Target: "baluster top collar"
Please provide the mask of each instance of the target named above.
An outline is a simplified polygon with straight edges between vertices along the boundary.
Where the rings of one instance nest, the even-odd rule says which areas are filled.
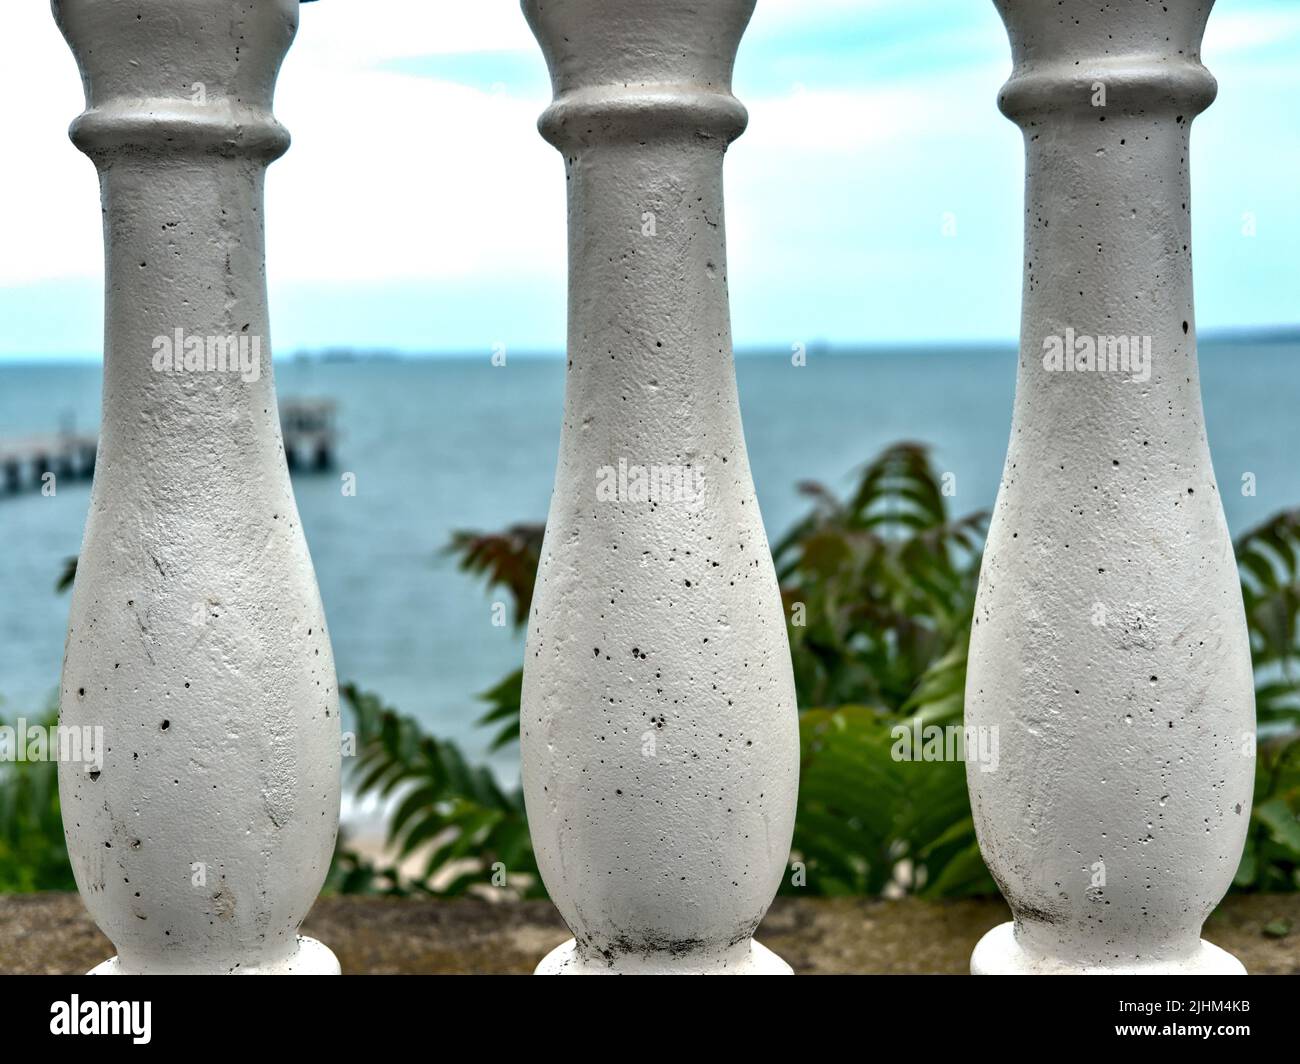
[[[719,141],[723,146],[742,132],[748,119],[744,108],[731,94],[731,77],[737,49],[756,0],[546,0],[522,0],[522,9],[542,49],[550,73],[555,100],[538,122],[543,136],[560,148],[681,133]]]
[[[1104,83],[1112,107],[1132,113],[1155,110],[1173,110],[1190,118],[1212,103],[1218,86],[1200,61],[1200,44],[1214,0],[1058,0],[994,0],[1012,42],[1013,74],[999,95],[999,106],[1008,117],[1022,123],[1048,110],[1058,114],[1072,110],[1087,114],[1096,82]]]
[[[95,158],[131,151],[216,153],[273,159],[287,148],[290,137],[271,114],[273,92],[280,65],[297,31],[299,0],[261,0],[239,3],[223,0],[51,0],[54,17],[78,61],[86,100],[86,112],[73,123],[71,134],[78,147]]]

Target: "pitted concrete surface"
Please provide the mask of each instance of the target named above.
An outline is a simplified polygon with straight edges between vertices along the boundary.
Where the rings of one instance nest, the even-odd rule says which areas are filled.
[[[104,398],[95,474],[70,610],[60,696],[60,725],[97,738],[99,761],[59,760],[59,793],[69,856],[82,897],[114,944],[100,959],[118,958],[103,970],[161,973],[331,969],[327,950],[303,946],[297,931],[325,879],[335,844],[340,796],[340,740],[337,683],[323,609],[289,478],[272,375],[263,232],[264,167],[288,147],[288,135],[271,114],[273,84],[298,22],[297,0],[235,5],[224,0],[55,0],[53,11],[83,74],[87,110],[71,126],[72,141],[99,167],[106,243]],[[96,188],[86,172],[83,196]]]
[[[330,897],[319,900],[302,931],[330,943],[346,974],[527,974],[536,966],[537,958],[570,937],[554,908],[547,901],[495,904],[470,898],[449,901]],[[780,898],[773,905],[757,935],[801,974],[966,974],[972,948],[983,934],[1009,917],[1001,900],[939,902]],[[86,914],[76,894],[43,894],[0,897],[0,974],[62,974],[83,972],[105,956],[109,945]],[[1230,896],[1206,924],[1206,937],[1242,960],[1251,974],[1300,974],[1300,894]],[[1263,928],[1279,920],[1289,921],[1293,930],[1282,938],[1267,937]]]
[[[539,120],[542,134],[564,154],[569,217],[569,294],[566,399],[556,478],[527,629],[520,716],[522,783],[540,875],[575,936],[573,947],[546,958],[539,972],[639,970],[766,972],[786,970],[780,958],[750,942],[787,869],[797,798],[799,743],[795,690],[781,600],[747,459],[736,388],[729,317],[722,175],[724,149],[745,128],[745,110],[730,92],[732,62],[755,0],[647,4],[639,0],[525,0],[524,10],[546,57],[556,98]]]
[[[1189,125],[1214,97],[1215,82],[1198,57],[1211,0],[1111,5],[1085,0],[999,0],[1015,63],[998,104],[1023,130],[1025,142],[1025,244],[1021,351],[1009,450],[982,560],[966,680],[965,724],[999,737],[999,770],[966,764],[972,812],[984,861],[1019,919],[1014,940],[1005,928],[983,945],[975,965],[988,972],[1040,971],[1065,965],[1079,971],[1232,972],[1240,966],[1200,943],[1201,924],[1232,884],[1249,826],[1255,774],[1254,676],[1238,571],[1207,441],[1197,367],[1191,253]]]

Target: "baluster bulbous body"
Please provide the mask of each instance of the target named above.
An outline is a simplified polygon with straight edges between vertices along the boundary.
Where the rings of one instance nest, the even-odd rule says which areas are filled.
[[[1025,263],[1020,361],[1010,447],[981,572],[966,691],[967,726],[997,729],[1001,756],[995,771],[971,761],[967,776],[981,849],[1016,918],[982,939],[971,961],[975,972],[1240,972],[1240,962],[1199,938],[1202,924],[1230,884],[1241,854],[1252,799],[1254,710],[1251,662],[1237,571],[1207,444],[1197,373],[1191,273],[1188,153],[1190,120],[1213,100],[1215,83],[1198,59],[1209,0],[1103,5],[1082,1],[998,0],[1013,47],[1014,70],[1000,97],[1001,109],[1024,129],[1026,146]]]
[[[106,252],[106,342],[102,430],[89,514],[72,601],[61,689],[61,723],[103,731],[102,765],[60,764],[60,789],[67,842],[81,896],[119,954],[96,969],[106,973],[338,972],[331,951],[297,932],[327,873],[337,828],[340,754],[336,681],[325,621],[285,462],[271,371],[261,219],[264,169],[289,143],[270,111],[275,76],[297,28],[297,0],[234,4],[223,0],[54,0],[54,13],[80,64],[88,106],[70,134],[100,170]]]
[[[780,882],[789,853],[798,776],[798,733],[793,679],[779,593],[747,463],[734,376],[728,309],[721,173],[724,148],[745,127],[745,111],[729,92],[732,61],[754,0],[695,3],[630,0],[525,0],[523,6],[550,66],[556,99],[539,122],[543,133],[565,156],[569,207],[569,327],[566,401],[557,476],[528,629],[521,721],[523,781],[532,835],[544,881],[575,937],[544,960],[538,972],[778,972],[789,967],[751,938]]]

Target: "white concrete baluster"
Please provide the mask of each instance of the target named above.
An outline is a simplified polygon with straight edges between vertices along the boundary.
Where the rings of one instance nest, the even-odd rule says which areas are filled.
[[[100,170],[106,252],[106,333],[104,403],[98,461],[72,604],[61,691],[62,724],[103,730],[103,761],[96,771],[62,763],[60,783],[66,838],[82,898],[119,953],[95,970],[108,973],[338,972],[332,952],[297,932],[326,874],[336,833],[339,798],[339,732],[335,674],[319,595],[286,470],[271,371],[264,273],[262,211],[264,167],[286,149],[289,136],[270,114],[273,82],[297,26],[297,0],[54,0],[54,14],[81,67],[88,105],[70,135]]]
[[[998,730],[999,764],[968,762],[968,779],[981,849],[1016,917],[981,940],[971,966],[977,972],[1240,972],[1239,961],[1199,938],[1203,922],[1226,891],[1240,859],[1252,799],[1254,710],[1251,664],[1236,567],[1207,446],[1197,371],[1191,273],[1188,155],[1190,121],[1214,99],[1215,83],[1198,59],[1209,0],[1098,4],[1090,0],[997,0],[1012,42],[1014,70],[1000,97],[1001,109],[1024,129],[1026,144],[1025,253],[1021,352],[1010,447],[981,575],[966,690],[967,725]]]
[[[565,155],[569,207],[569,324],[567,393],[557,477],[528,632],[521,724],[524,787],[532,835],[545,883],[575,937],[543,960],[538,972],[789,972],[786,964],[752,939],[788,861],[799,769],[796,706],[783,614],[744,447],[731,352],[721,177],[723,152],[746,125],[746,112],[730,93],[731,65],[754,0],[525,0],[523,7],[549,64],[556,99],[540,120],[541,133]]]

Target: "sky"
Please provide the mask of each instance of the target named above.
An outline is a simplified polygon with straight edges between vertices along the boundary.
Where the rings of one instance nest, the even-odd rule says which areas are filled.
[[[281,72],[275,107],[294,144],[268,174],[266,215],[272,330],[276,354],[344,348],[422,353],[557,352],[564,347],[565,219],[563,163],[534,126],[551,95],[544,64],[515,0],[323,0],[303,6],[299,34]],[[1007,341],[1018,329],[1021,270],[1022,141],[994,101],[1010,69],[1009,46],[991,0],[760,0],[737,57],[734,89],[751,114],[748,130],[728,151],[725,174],[733,329],[737,348],[789,349],[793,344],[847,346]],[[1300,1],[1220,0],[1209,21],[1202,58],[1219,82],[1219,98],[1194,126],[1192,168],[1197,313],[1200,332],[1296,324],[1300,317]],[[66,127],[84,106],[76,68],[43,0],[6,0],[0,7],[0,99],[5,100],[6,154],[0,169],[0,359],[98,357],[102,333],[102,255],[98,188],[92,164],[67,141]]]

